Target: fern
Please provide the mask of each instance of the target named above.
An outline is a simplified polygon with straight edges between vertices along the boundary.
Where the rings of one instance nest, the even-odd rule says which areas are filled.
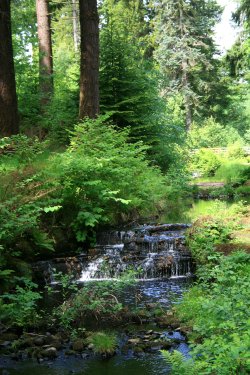
[[[195,367],[196,367],[192,359],[186,359],[184,355],[178,351],[173,351],[172,353],[164,350],[160,351],[163,355],[165,360],[171,367],[171,374],[174,375],[198,375],[198,374]]]

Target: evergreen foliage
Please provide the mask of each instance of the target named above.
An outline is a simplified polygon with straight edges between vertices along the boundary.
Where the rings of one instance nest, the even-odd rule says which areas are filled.
[[[191,2],[183,0],[174,1],[170,0],[162,0],[157,7],[158,13],[156,31],[158,46],[155,55],[163,74],[163,80],[162,84],[165,95],[176,95],[176,93],[181,93],[186,116],[186,121],[192,122],[192,118],[195,110],[198,111],[202,100],[207,99],[211,90],[210,83],[211,72],[215,69],[215,63],[214,56],[216,49],[212,37],[213,27],[218,19],[221,11],[216,1],[203,1],[205,0]]]

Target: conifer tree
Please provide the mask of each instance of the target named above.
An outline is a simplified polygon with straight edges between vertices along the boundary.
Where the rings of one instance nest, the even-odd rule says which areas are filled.
[[[80,12],[80,20],[81,40],[81,44],[80,48],[81,52],[80,59],[80,89],[79,112],[79,118],[89,117],[92,118],[96,117],[99,113],[99,19],[97,7],[97,0],[79,0]]]
[[[12,39],[11,26],[11,17],[10,0],[1,0],[0,3],[0,136],[9,136],[18,133],[19,128],[16,88],[13,55]]]
[[[183,100],[183,104],[186,120],[186,131],[190,129],[195,108],[199,107],[200,97],[209,90],[209,75],[205,73],[213,69],[213,58],[216,49],[212,38],[213,28],[220,15],[221,10],[215,0],[161,0],[157,7],[157,14],[156,31],[158,46],[155,56],[160,66],[164,77],[163,84],[163,90],[166,95],[172,96],[178,94],[182,96]]]
[[[52,49],[51,30],[50,23],[49,4],[49,0],[36,0],[37,22],[38,31],[39,47],[39,74],[41,102],[42,107],[46,106],[50,99],[53,89],[53,66]]]

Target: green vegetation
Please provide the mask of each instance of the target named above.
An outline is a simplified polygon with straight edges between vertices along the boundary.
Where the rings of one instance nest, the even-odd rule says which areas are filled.
[[[185,294],[184,299],[177,307],[177,314],[184,325],[188,325],[191,330],[190,336],[192,360],[185,361],[177,352],[172,354],[164,353],[164,357],[172,365],[173,374],[178,373],[178,366],[180,362],[180,370],[192,374],[247,374],[250,368],[249,345],[250,336],[248,315],[249,305],[249,287],[250,255],[241,250],[243,245],[232,240],[232,234],[234,229],[239,226],[240,221],[244,216],[244,208],[240,205],[233,205],[227,212],[221,203],[217,203],[217,207],[213,212],[213,216],[202,217],[190,231],[189,245],[198,265],[198,282]],[[185,362],[181,363],[181,358]]]
[[[101,331],[85,337],[85,328],[90,317],[109,324],[130,313],[141,322],[151,315],[150,309],[129,311],[125,308],[120,297],[122,290],[132,283],[135,275],[131,273],[114,282],[90,283],[80,288],[61,272],[56,275],[61,287],[60,300],[52,286],[46,286],[56,304],[49,313],[39,306],[45,289],[34,282],[34,262],[83,253],[87,259],[96,242],[96,234],[107,228],[114,228],[155,221],[178,207],[179,213],[185,210],[182,202],[187,198],[240,198],[250,195],[250,161],[249,150],[250,134],[249,61],[250,11],[249,0],[238,0],[233,19],[240,27],[239,37],[223,57],[215,44],[214,29],[222,14],[222,9],[215,0],[81,0],[77,1],[61,0],[0,0],[0,293],[0,331],[21,332],[55,327],[68,337],[80,338],[80,347],[90,345],[96,352],[108,357],[115,353],[117,338]],[[248,254],[250,240],[248,210],[242,202],[229,205],[216,200],[209,212],[198,219],[188,233],[187,241],[197,265],[198,281],[177,308],[180,319],[191,329],[192,359],[185,361],[179,353],[162,352],[174,374],[244,375],[250,371],[247,347],[249,343],[249,321],[247,315],[249,307]],[[162,309],[158,306],[154,315],[162,315]],[[42,337],[42,348],[48,342]]]
[[[38,325],[39,321],[41,317],[37,310],[37,302],[42,298],[40,294],[37,290],[38,286],[34,283],[27,279],[20,279],[16,278],[15,282],[20,284],[15,287],[12,293],[5,293],[1,296],[0,305],[0,317],[1,323],[5,325],[8,329],[13,328],[19,327],[26,328],[30,328]]]
[[[244,144],[244,141],[236,129],[228,125],[224,126],[215,121],[213,117],[212,117],[205,120],[203,124],[198,124],[196,123],[192,124],[192,128],[188,135],[188,142],[190,145],[190,147],[195,149],[204,148],[227,147],[227,146],[234,147],[230,145],[234,145],[237,141],[239,146],[241,146]],[[242,147],[239,147],[240,148],[242,151]]]
[[[102,354],[106,356],[110,356],[114,354],[116,348],[117,342],[116,336],[112,334],[108,334],[103,332],[96,332],[89,338],[89,342],[93,345],[94,351],[95,353]]]
[[[88,120],[84,123],[77,125],[71,135],[70,145],[65,151],[41,154],[40,147],[36,152],[34,144],[30,141],[30,147],[25,138],[18,139],[18,155],[3,155],[3,163],[7,165],[8,173],[3,166],[3,183],[1,187],[1,228],[0,235],[2,247],[1,246],[2,268],[16,271],[19,267],[12,264],[22,258],[29,259],[54,249],[53,229],[68,227],[70,239],[81,244],[87,239],[93,241],[96,228],[103,223],[112,224],[136,219],[141,215],[148,215],[163,209],[167,193],[165,178],[157,166],[150,166],[145,154],[146,148],[141,142],[128,143],[128,130],[118,130],[109,124],[105,124],[105,118],[101,117],[96,120]],[[19,155],[25,147],[27,157],[19,160]],[[12,141],[5,141],[7,150]],[[23,139],[27,142],[23,146]]]
[[[201,283],[194,287],[185,295],[184,300],[178,308],[179,315],[183,322],[192,326],[193,330],[190,339],[193,344],[192,357],[197,361],[200,374],[247,374],[250,368],[249,345],[250,334],[248,321],[249,299],[249,262],[250,258],[249,254],[238,252],[228,256],[217,257],[217,264],[211,269],[203,269],[200,275]]]
[[[94,281],[88,283],[81,288],[76,292],[72,294],[72,287],[69,286],[71,291],[71,295],[64,299],[62,304],[55,308],[54,314],[60,323],[62,328],[71,330],[72,329],[84,327],[89,318],[94,318],[97,320],[111,320],[115,321],[120,319],[120,314],[124,308],[124,305],[119,300],[119,295],[126,287],[131,286],[134,282],[134,276],[133,272],[127,272],[119,280],[111,281],[94,282]]]
[[[194,363],[192,359],[186,359],[184,355],[176,350],[171,353],[167,351],[163,350],[162,353],[164,358],[166,362],[171,368],[171,374],[174,375],[197,375],[201,374],[200,370],[202,370],[202,366],[201,368],[197,363],[194,367]]]

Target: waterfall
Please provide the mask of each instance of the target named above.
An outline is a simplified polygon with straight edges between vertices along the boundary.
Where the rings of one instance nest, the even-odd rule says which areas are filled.
[[[78,282],[84,282],[89,280],[114,279],[119,277],[127,270],[131,269],[135,271],[138,279],[174,278],[191,276],[193,269],[191,255],[185,244],[185,232],[189,225],[185,224],[165,224],[161,225],[141,226],[132,230],[124,231],[109,231],[97,234],[97,244],[94,249],[89,250],[87,254],[68,258],[63,258],[46,263],[48,267],[45,275],[51,275],[51,282],[53,279],[52,269],[59,269],[71,274]]]

